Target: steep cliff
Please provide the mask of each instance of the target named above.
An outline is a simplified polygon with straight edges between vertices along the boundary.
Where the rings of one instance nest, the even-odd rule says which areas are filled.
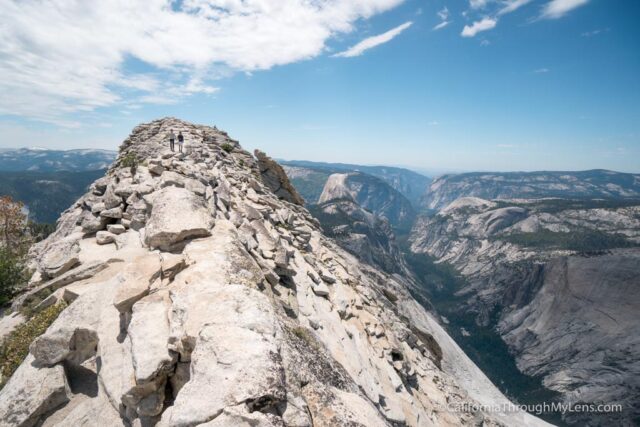
[[[418,206],[427,186],[431,183],[431,178],[404,168],[385,166],[373,166],[337,163],[331,163],[294,160],[295,161],[281,161],[293,182],[298,187],[304,187],[309,195],[316,195],[307,199],[308,203],[315,203],[324,186],[328,177],[334,173],[343,173],[360,172],[380,179],[407,198],[414,207]]]
[[[401,274],[408,279],[411,275],[406,265],[402,254],[396,242],[395,235],[388,220],[369,211],[360,206],[354,199],[345,182],[347,175],[343,174],[334,174],[327,182],[325,188],[320,198],[321,203],[309,207],[310,212],[318,219],[326,235],[333,238],[339,242],[343,248],[355,255],[362,261],[378,267],[387,272]]]
[[[541,425],[545,423],[523,412],[485,412],[473,409],[474,403],[499,407],[509,403],[411,295],[401,277],[390,275],[359,261],[321,233],[316,220],[299,204],[286,178],[271,161],[254,157],[221,131],[169,118],[137,126],[123,144],[115,166],[61,216],[55,233],[30,251],[34,273],[29,288],[14,302],[14,309],[36,311],[63,301],[69,304],[48,329],[31,344],[29,354],[0,392],[0,426],[119,426],[322,426]],[[164,143],[170,128],[185,135],[185,154],[171,152]]]
[[[456,292],[459,314],[474,313],[478,324],[496,328],[515,356],[518,368],[529,375],[542,377],[545,387],[562,393],[565,403],[620,403],[624,411],[613,413],[566,413],[565,421],[592,424],[630,423],[639,415],[638,383],[640,364],[632,355],[640,350],[640,335],[634,327],[640,320],[640,206],[602,200],[567,200],[559,199],[500,201],[468,197],[458,199],[435,215],[421,218],[412,231],[412,252],[429,254],[441,263],[449,263],[463,276],[465,284]]]
[[[401,194],[380,179],[364,174],[355,172],[343,174],[332,174],[328,179],[318,200],[319,204],[342,198],[350,198],[363,208],[368,210],[380,217],[386,218],[393,227],[407,231],[411,226],[415,217],[415,212],[410,202]]]

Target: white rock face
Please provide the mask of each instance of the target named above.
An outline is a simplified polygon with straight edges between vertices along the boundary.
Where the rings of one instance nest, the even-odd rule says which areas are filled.
[[[602,413],[568,413],[565,420],[578,424],[627,424],[640,414],[637,391],[640,363],[628,354],[640,351],[640,335],[634,325],[640,324],[640,299],[638,279],[640,275],[640,250],[636,247],[640,240],[640,206],[602,207],[607,201],[569,200],[557,199],[488,201],[472,197],[464,197],[454,201],[436,215],[419,219],[411,233],[412,251],[430,255],[439,261],[450,263],[466,278],[466,285],[457,293],[463,297],[458,309],[460,313],[474,314],[479,324],[495,328],[516,358],[516,364],[523,373],[542,377],[544,386],[561,393],[565,403],[620,403],[624,409],[620,412]],[[497,313],[497,320],[492,320],[492,313]]]
[[[335,173],[329,177],[317,202],[321,206],[329,202],[342,201],[352,201],[378,216],[387,220],[394,226],[401,228],[409,227],[415,216],[415,212],[411,203],[408,199],[390,185],[377,177],[357,172]]]
[[[213,224],[213,219],[205,204],[203,199],[185,189],[171,186],[154,193],[152,210],[145,231],[146,243],[153,248],[168,248],[172,245],[186,239],[206,236],[210,234],[210,229]]]
[[[70,391],[63,367],[59,365],[50,368],[38,367],[34,366],[34,358],[29,355],[0,392],[0,426],[21,426],[30,427],[36,425],[40,417],[66,403],[70,398]]]
[[[34,265],[42,276],[51,264],[36,261],[49,258],[57,243],[73,235],[77,242],[76,261],[59,277],[34,280],[33,289],[15,304],[38,304],[38,298],[59,290],[70,305],[33,345],[32,353],[0,394],[0,412],[3,426],[21,426],[26,419],[45,426],[91,425],[91,418],[103,413],[108,426],[278,426],[297,427],[351,425],[382,426],[471,425],[546,425],[528,413],[479,413],[447,411],[447,405],[480,402],[500,405],[508,402],[411,296],[404,280],[361,263],[320,232],[317,223],[301,205],[280,167],[261,153],[259,162],[221,131],[172,119],[163,119],[136,127],[122,147],[120,157],[132,153],[151,166],[135,170],[116,167],[62,216],[57,232],[33,249]],[[91,206],[102,203],[107,210],[122,205],[122,218],[109,217],[89,232],[84,225],[96,222]],[[190,147],[188,154],[171,153],[165,145],[168,130],[182,131]],[[45,405],[35,385],[52,372],[59,373],[52,399]],[[126,231],[116,236],[114,244],[98,245],[94,233],[112,225],[122,225]],[[78,387],[85,364],[94,364],[88,374],[95,386],[92,393],[82,393]],[[72,387],[68,398],[59,393],[67,378]],[[50,366],[32,365],[34,357]],[[88,330],[90,339],[77,339]]]

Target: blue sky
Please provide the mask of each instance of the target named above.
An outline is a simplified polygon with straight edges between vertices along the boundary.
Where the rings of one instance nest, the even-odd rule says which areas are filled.
[[[55,148],[97,147],[115,149],[136,124],[166,115],[201,123],[218,125],[240,141],[245,148],[260,148],[276,158],[408,166],[433,173],[467,170],[578,170],[598,167],[640,173],[640,3],[630,0],[489,0],[455,1],[345,0],[309,9],[295,0],[264,8],[270,1],[224,2],[220,0],[192,0],[171,4],[162,0],[153,0],[137,9],[114,0],[92,11],[71,0],[62,14],[30,0],[25,8],[10,0],[0,0],[0,8],[16,26],[0,29],[0,40],[11,41],[0,48],[0,90],[9,95],[0,104],[0,130],[4,135],[1,147],[36,146]],[[158,27],[129,29],[142,13],[148,14]]]

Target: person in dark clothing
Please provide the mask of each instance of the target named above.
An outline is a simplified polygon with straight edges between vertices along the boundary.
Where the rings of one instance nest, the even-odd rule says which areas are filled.
[[[178,138],[179,152],[181,152],[182,154],[183,150],[184,138],[181,131],[179,131]]]
[[[169,135],[168,134],[169,143],[171,151],[175,151],[174,149],[176,136],[175,135],[172,129],[171,128]]]

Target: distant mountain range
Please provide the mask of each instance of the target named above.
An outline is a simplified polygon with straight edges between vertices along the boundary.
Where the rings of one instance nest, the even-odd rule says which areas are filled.
[[[112,163],[118,153],[114,151],[94,149],[58,150],[53,150],[38,148],[21,148],[19,149],[6,149],[0,150],[0,171],[34,171],[44,172],[67,171],[73,172],[105,169]]]
[[[599,169],[574,172],[552,171],[528,172],[503,172],[499,173],[485,172],[479,172],[443,175],[434,180],[426,190],[422,202],[423,208],[440,210],[460,197],[476,197],[488,200],[521,198],[528,199],[537,199],[549,197],[572,198],[640,198],[640,174],[623,173]]]
[[[0,195],[10,195],[14,200],[18,200],[25,204],[29,211],[30,218],[36,222],[45,223],[54,223],[63,211],[85,193],[88,186],[99,177],[104,176],[105,170],[101,170],[74,172],[65,171],[49,172],[33,172],[29,171],[13,172],[0,171]]]
[[[0,195],[7,195],[24,203],[28,209],[31,219],[37,222],[54,223],[61,213],[65,209],[84,193],[91,182],[103,175],[106,168],[113,162],[117,153],[113,151],[88,149],[81,149],[64,151],[36,148],[0,149]]]
[[[378,178],[384,181],[407,198],[416,207],[432,179],[421,174],[404,168],[385,166],[367,166],[351,164],[302,161],[297,160],[291,161],[278,160],[284,166],[293,184],[309,204],[317,203],[319,197],[329,176],[334,173],[355,172],[361,172]]]

